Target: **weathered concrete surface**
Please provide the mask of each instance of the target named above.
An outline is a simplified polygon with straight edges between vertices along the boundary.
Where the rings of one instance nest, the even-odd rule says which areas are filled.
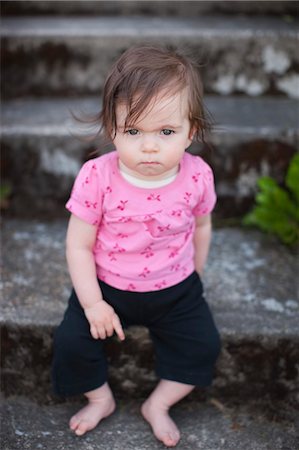
[[[22,15],[46,15],[50,14],[61,15],[93,14],[108,15],[149,15],[191,17],[204,14],[224,13],[225,14],[261,14],[278,15],[282,14],[286,15],[299,13],[296,2],[283,0],[279,1],[213,1],[191,1],[187,0],[170,2],[171,1],[150,1],[144,0],[140,1],[115,1],[111,0],[107,1],[78,1],[71,3],[68,1],[53,1],[2,1],[1,8],[3,15]]]
[[[297,99],[299,78],[298,70],[299,56],[297,51],[298,43],[298,30],[296,21],[286,20],[285,16],[278,17],[208,16],[187,18],[153,17],[110,17],[99,17],[38,17],[6,18],[2,20],[1,35],[3,39],[1,50],[3,70],[2,79],[3,96],[10,97],[25,95],[70,95],[101,94],[104,80],[111,65],[124,50],[135,44],[156,43],[188,48],[202,65],[201,71],[206,92],[223,95],[241,93],[251,96],[279,93]]]
[[[204,279],[207,296],[223,339],[223,351],[218,363],[214,387],[216,392],[241,398],[261,396],[268,398],[287,399],[294,404],[299,403],[298,382],[299,343],[298,320],[299,303],[297,278],[298,266],[296,255],[291,253],[275,241],[258,233],[235,229],[215,230],[212,248]],[[61,321],[70,290],[70,284],[64,257],[65,222],[43,223],[19,221],[8,221],[3,228],[3,255],[5,263],[3,270],[3,299],[1,304],[2,346],[4,355],[2,373],[3,389],[8,394],[21,393],[41,398],[51,391],[49,375],[51,358],[53,328]],[[155,381],[153,353],[147,330],[139,327],[126,331],[126,341],[122,344],[116,339],[109,340],[107,344],[111,382],[119,395],[139,396],[153,387]]]
[[[234,336],[240,333],[244,336],[260,334],[280,337],[297,336],[298,331],[296,312],[299,312],[298,285],[297,273],[298,263],[296,255],[285,248],[275,240],[253,231],[232,228],[214,230],[211,252],[204,279],[209,299],[216,312],[217,322],[225,333]],[[3,284],[4,294],[1,304],[1,320],[30,326],[36,322],[41,325],[55,325],[61,317],[67,300],[70,285],[64,255],[64,241],[66,229],[66,221],[56,221],[52,223],[44,223],[32,221],[8,220],[3,223],[3,256],[5,264],[3,271]],[[238,314],[242,320],[235,321],[233,314]]]
[[[72,120],[71,111],[80,116],[98,112],[101,107],[101,98],[84,97],[80,99],[31,99],[3,102],[2,109],[1,141],[2,159],[6,181],[10,183],[13,189],[9,212],[28,217],[45,214],[53,217],[61,215],[75,177],[83,161],[93,150],[100,149],[101,154],[109,149],[100,138],[93,142],[84,142],[75,137],[90,130]],[[290,159],[298,147],[299,135],[297,124],[299,108],[297,100],[281,98],[245,99],[241,97],[224,97],[206,96],[206,105],[213,117],[215,124],[214,130],[209,140],[214,148],[203,148],[199,145],[193,145],[190,150],[196,154],[202,154],[214,169],[218,196],[220,200],[215,213],[220,217],[233,217],[243,214],[251,206],[257,187],[257,179],[262,175],[269,175],[275,178],[279,183],[283,181]]]
[[[139,411],[142,402],[122,401],[114,414],[100,424],[95,430],[80,438],[76,437],[68,428],[68,420],[83,404],[73,403],[48,406],[36,404],[26,398],[12,398],[4,401],[2,408],[2,431],[1,446],[2,450],[23,450],[27,449],[56,450],[156,450],[166,448],[154,438],[149,427],[142,419]],[[237,407],[229,407],[211,398],[210,402],[185,401],[175,407],[172,414],[181,431],[181,440],[176,449],[181,450],[199,449],[210,450],[293,450],[297,448],[299,434],[298,423],[294,411],[289,413],[288,421],[280,423],[276,420],[269,421],[260,410],[251,411],[247,406]]]

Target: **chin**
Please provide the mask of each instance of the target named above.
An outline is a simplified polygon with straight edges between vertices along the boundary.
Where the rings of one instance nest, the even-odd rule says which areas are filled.
[[[162,173],[154,168],[155,167],[150,167],[146,169],[148,170],[141,171],[143,172],[139,174],[142,175],[146,177],[163,177],[163,173]]]

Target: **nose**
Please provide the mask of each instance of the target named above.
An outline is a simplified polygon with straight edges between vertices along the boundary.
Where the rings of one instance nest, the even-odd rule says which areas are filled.
[[[155,153],[159,151],[159,147],[157,141],[153,135],[144,135],[142,140],[141,149],[143,152],[148,153]]]

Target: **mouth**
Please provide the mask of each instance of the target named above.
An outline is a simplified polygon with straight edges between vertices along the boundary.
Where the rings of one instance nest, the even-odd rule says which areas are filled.
[[[146,162],[141,162],[142,165],[158,165],[161,163],[154,161],[144,161]]]

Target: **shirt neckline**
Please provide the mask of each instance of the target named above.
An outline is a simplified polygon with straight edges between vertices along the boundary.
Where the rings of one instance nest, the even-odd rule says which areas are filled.
[[[153,189],[165,186],[173,182],[176,178],[178,176],[179,170],[176,173],[165,179],[157,180],[146,180],[140,179],[129,174],[122,170],[120,166],[119,165],[119,169],[121,176],[131,184],[136,187],[142,187],[148,189]]]

